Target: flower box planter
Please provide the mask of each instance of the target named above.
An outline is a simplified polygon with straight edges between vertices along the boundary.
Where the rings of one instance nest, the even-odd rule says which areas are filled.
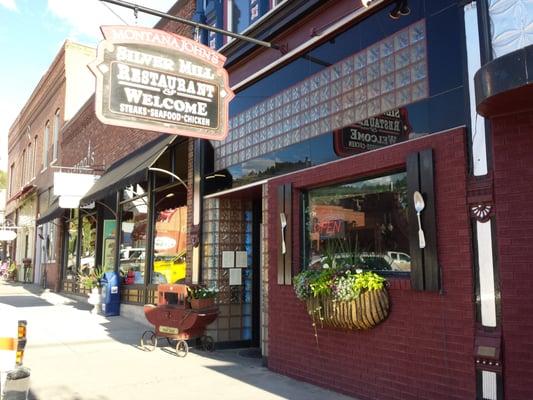
[[[213,308],[215,304],[214,303],[214,298],[206,298],[204,299],[190,299],[191,308],[194,309],[201,310],[199,309],[204,309]]]
[[[357,299],[350,301],[336,301],[328,296],[313,297],[306,300],[307,310],[313,321],[317,326],[322,326],[345,329],[357,330],[369,329],[374,327],[387,318],[389,311],[389,300],[386,288],[376,290],[371,290],[363,292]]]

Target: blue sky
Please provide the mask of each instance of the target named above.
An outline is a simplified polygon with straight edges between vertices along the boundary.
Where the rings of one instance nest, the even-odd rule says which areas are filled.
[[[126,24],[152,27],[159,19],[139,13],[137,22],[131,10],[103,3],[97,0],[0,0],[0,49],[1,53],[0,76],[0,169],[6,170],[7,164],[7,140],[9,128],[28,99],[42,76],[46,71],[66,39],[94,47],[101,40],[100,25],[113,24]],[[131,0],[129,1],[162,11],[167,11],[177,0]]]

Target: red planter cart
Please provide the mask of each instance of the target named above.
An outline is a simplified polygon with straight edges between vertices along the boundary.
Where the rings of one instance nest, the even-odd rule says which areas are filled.
[[[201,346],[206,351],[214,351],[214,341],[212,337],[204,334],[206,327],[218,317],[218,307],[212,302],[203,305],[199,308],[192,308],[187,298],[188,286],[184,284],[159,284],[158,289],[158,305],[149,304],[144,306],[144,312],[147,319],[155,327],[155,331],[149,330],[145,331],[141,338],[141,347],[152,352],[157,346],[158,338],[166,338],[169,345],[174,346],[179,357],[184,357],[188,354],[189,348],[186,340],[198,338]]]

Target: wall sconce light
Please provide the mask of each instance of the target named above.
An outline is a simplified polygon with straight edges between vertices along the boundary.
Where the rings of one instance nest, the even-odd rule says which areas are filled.
[[[397,0],[396,3],[395,7],[393,8],[389,14],[390,18],[395,19],[399,19],[401,15],[402,16],[405,16],[410,14],[410,9],[408,5],[408,1],[406,0]]]
[[[206,180],[218,178],[225,178],[226,176],[227,175],[223,174],[216,173],[211,175],[205,176],[205,178]]]

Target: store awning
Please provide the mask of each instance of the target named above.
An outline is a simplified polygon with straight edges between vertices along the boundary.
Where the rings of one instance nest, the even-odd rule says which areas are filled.
[[[62,216],[66,209],[62,208],[59,207],[59,198],[56,198],[45,212],[37,219],[36,224],[36,225],[40,225],[51,221]]]
[[[178,136],[176,135],[163,135],[163,136],[143,146],[127,156],[111,165],[80,201],[80,204],[87,204],[97,200],[100,200],[128,186],[145,180],[147,177],[148,168],[152,166],[167,148]]]

